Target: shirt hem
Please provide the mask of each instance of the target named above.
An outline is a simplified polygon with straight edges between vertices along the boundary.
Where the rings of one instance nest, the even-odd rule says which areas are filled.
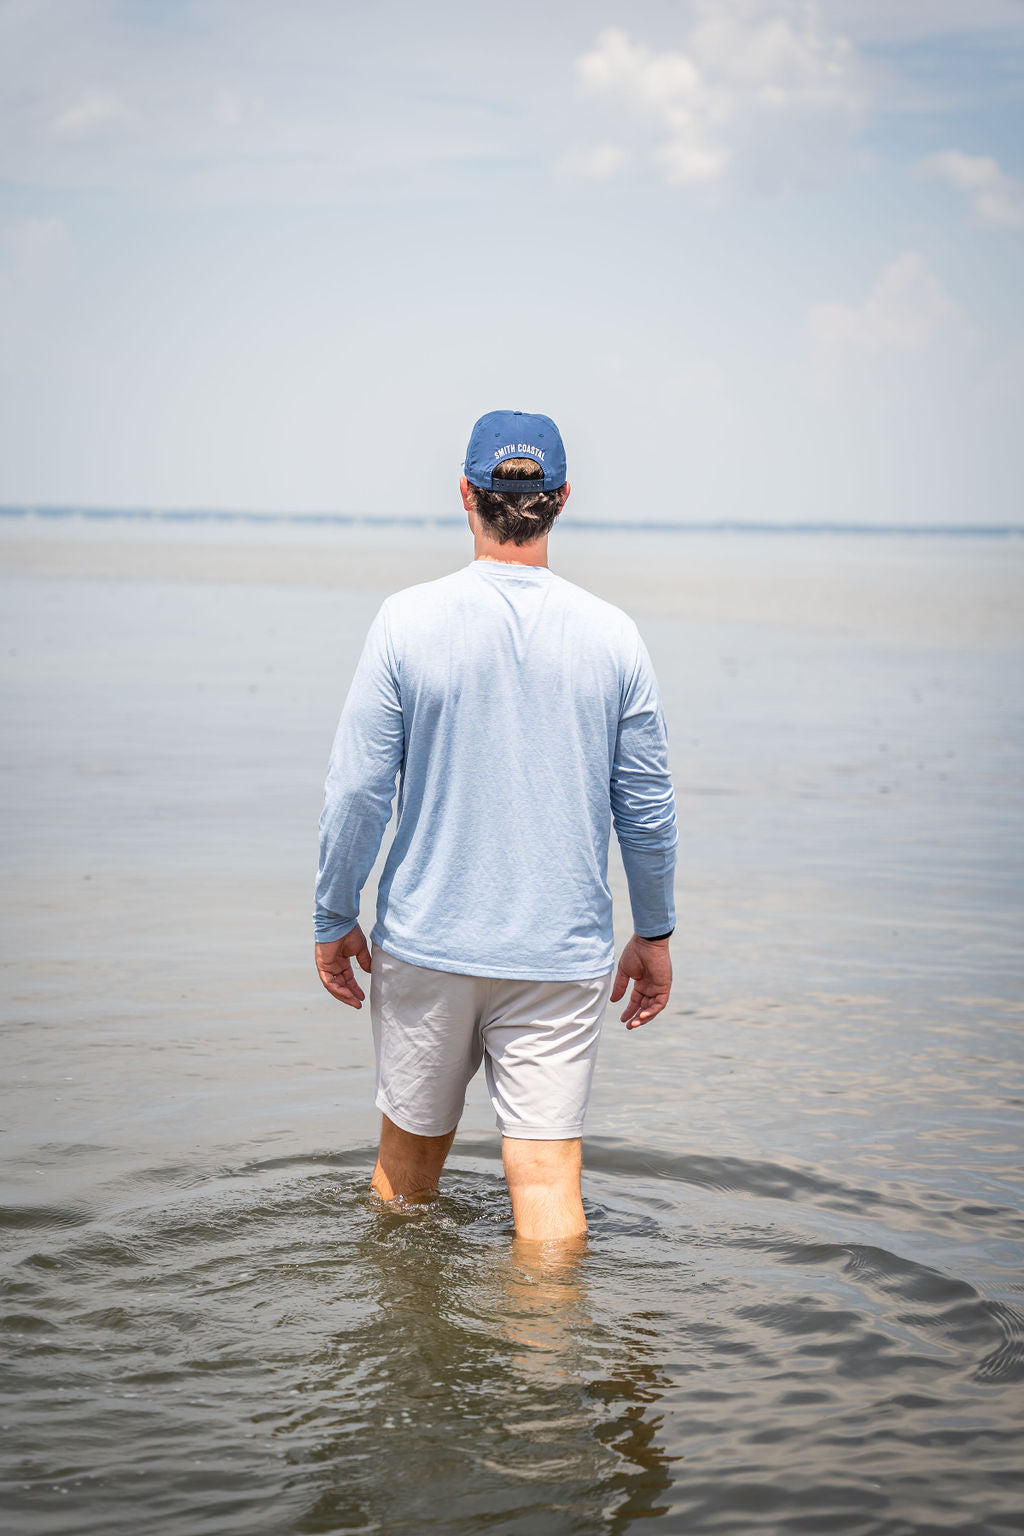
[[[455,974],[485,977],[491,979],[554,981],[594,980],[608,975],[615,963],[614,946],[609,950],[607,960],[584,969],[575,968],[571,969],[544,967],[520,968],[498,967],[446,957],[431,957],[420,955],[379,937],[376,927],[370,936],[372,943],[394,957],[407,963],[428,969]]]

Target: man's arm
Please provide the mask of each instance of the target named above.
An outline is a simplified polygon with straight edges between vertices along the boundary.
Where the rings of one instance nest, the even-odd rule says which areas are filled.
[[[317,967],[324,985],[337,999],[358,1008],[364,996],[352,973],[349,957],[355,954],[364,970],[369,970],[369,955],[358,922],[360,893],[377,856],[393,804],[397,776],[404,758],[404,727],[399,690],[389,639],[385,604],[371,626],[338,725],[329,764],[319,828],[320,852],[314,924],[317,943]]]
[[[610,1000],[620,1001],[630,978],[634,983],[631,998],[620,1019],[631,1029],[645,1023],[665,1008],[671,988],[672,970],[667,937],[675,927],[674,880],[677,839],[674,793],[668,765],[667,732],[658,688],[647,650],[637,633],[634,666],[624,691],[610,785],[612,816],[626,874],[635,932],[621,956]]]

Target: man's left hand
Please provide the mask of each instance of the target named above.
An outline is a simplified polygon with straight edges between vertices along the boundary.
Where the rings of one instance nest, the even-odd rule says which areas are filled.
[[[371,956],[363,933],[358,924],[339,940],[315,945],[316,966],[323,986],[336,999],[358,1010],[365,999],[365,994],[355,977],[350,958],[354,956],[363,970],[369,974],[371,967]]]
[[[618,1002],[624,996],[630,979],[634,982],[631,998],[621,1016],[628,1031],[640,1027],[664,1010],[670,994],[673,976],[668,939],[648,940],[634,934],[625,947],[620,958],[610,997],[612,1003]]]

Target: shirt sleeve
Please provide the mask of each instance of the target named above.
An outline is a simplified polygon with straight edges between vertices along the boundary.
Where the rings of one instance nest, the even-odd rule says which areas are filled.
[[[319,824],[319,858],[314,925],[317,942],[330,942],[343,936],[358,923],[360,894],[379,851],[392,808],[398,774],[403,767],[405,738],[399,683],[388,629],[387,604],[383,605],[371,626],[342,712],[329,761],[323,809]]]
[[[637,631],[634,664],[624,687],[610,783],[612,818],[625,869],[635,932],[642,937],[658,936],[675,927],[674,876],[678,840],[673,787],[668,764],[667,730],[657,683],[648,652]]]

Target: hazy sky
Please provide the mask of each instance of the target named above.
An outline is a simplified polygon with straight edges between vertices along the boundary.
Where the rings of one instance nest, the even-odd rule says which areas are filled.
[[[505,6],[396,0],[0,0],[0,502],[458,514],[455,482],[473,418],[497,406],[547,411],[564,429],[578,516],[1024,523],[1024,3],[1020,0],[623,0]]]

